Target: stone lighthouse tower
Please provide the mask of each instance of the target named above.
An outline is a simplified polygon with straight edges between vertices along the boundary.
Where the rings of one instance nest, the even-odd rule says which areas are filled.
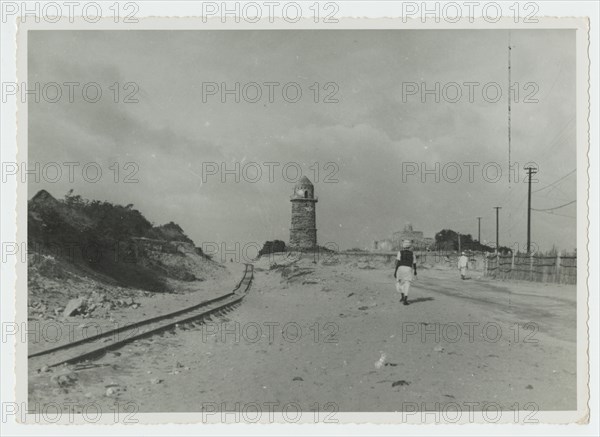
[[[304,175],[298,182],[294,188],[294,192],[290,199],[292,204],[292,213],[290,235],[290,247],[297,250],[315,250],[317,246],[316,211],[316,204],[318,200],[314,195],[314,187],[310,180]]]

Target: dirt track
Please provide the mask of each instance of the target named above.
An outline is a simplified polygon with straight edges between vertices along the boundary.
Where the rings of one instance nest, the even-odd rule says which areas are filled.
[[[450,403],[474,405],[476,410],[491,404],[507,409],[567,410],[576,408],[576,385],[575,286],[528,283],[505,283],[476,278],[461,282],[455,270],[422,269],[410,293],[411,306],[400,305],[390,269],[360,269],[350,265],[323,266],[305,262],[298,276],[283,280],[280,271],[257,271],[250,293],[240,308],[226,317],[197,328],[137,342],[98,361],[98,367],[73,372],[66,369],[30,376],[30,400],[41,403],[62,400],[83,403],[93,401],[109,409],[111,404],[134,402],[140,412],[196,411],[226,408],[230,410],[255,404],[278,411],[293,403],[306,411],[371,411],[400,411],[415,403],[430,410]],[[56,387],[51,376],[68,372],[77,374],[71,385]]]

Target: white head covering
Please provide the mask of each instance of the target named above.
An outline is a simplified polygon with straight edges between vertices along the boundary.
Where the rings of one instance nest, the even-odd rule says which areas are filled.
[[[402,244],[402,248],[404,249],[408,249],[411,248],[412,245],[410,240],[404,240]]]

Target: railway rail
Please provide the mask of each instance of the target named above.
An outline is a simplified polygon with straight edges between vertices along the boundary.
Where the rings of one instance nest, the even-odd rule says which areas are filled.
[[[230,293],[169,313],[153,317],[126,325],[75,341],[36,352],[28,355],[28,368],[39,369],[44,366],[53,367],[65,364],[71,364],[96,358],[103,355],[108,351],[117,349],[130,342],[176,328],[181,325],[200,322],[208,317],[221,315],[227,313],[241,303],[250,288],[254,275],[254,269],[252,264],[245,264],[244,274],[238,284]]]

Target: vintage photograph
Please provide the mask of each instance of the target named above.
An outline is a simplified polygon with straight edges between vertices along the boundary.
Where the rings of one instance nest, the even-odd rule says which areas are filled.
[[[21,85],[14,93],[27,96],[25,161],[14,173],[26,176],[26,290],[27,356],[23,364],[29,413],[44,415],[54,410],[87,416],[118,414],[120,423],[147,413],[193,413],[196,422],[306,422],[333,423],[367,421],[370,413],[387,413],[389,423],[544,423],[570,412],[570,421],[584,420],[587,410],[586,324],[587,316],[587,140],[578,131],[587,116],[587,96],[582,93],[579,45],[588,38],[584,19],[578,28],[555,21],[545,28],[403,29],[383,24],[364,28],[310,29],[180,29],[174,19],[171,27],[135,29],[26,29]]]

